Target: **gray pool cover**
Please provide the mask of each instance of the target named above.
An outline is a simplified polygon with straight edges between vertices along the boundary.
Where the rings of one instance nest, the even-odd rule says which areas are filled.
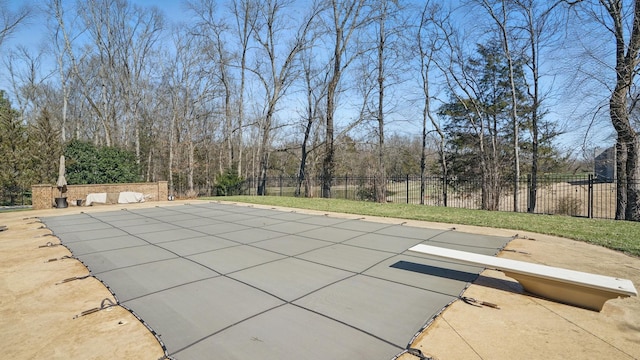
[[[120,304],[134,312],[156,332],[166,347],[167,356],[177,359],[357,359],[389,359],[402,352],[417,331],[460,294],[482,269],[434,259],[405,251],[410,247],[422,243],[492,255],[505,245],[509,238],[466,234],[453,231],[438,230],[215,203],[196,204],[50,217],[42,220],[89,269],[93,275],[108,285]]]

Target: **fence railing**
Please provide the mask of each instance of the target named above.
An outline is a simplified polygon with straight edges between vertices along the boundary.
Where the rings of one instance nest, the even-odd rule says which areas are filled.
[[[535,186],[535,205],[533,199],[533,182],[530,176],[519,178],[517,193],[517,212],[527,212],[533,207],[531,212],[541,214],[561,214],[582,217],[615,219],[616,199],[616,181],[599,179],[590,174],[572,176],[548,175],[538,177]],[[386,182],[386,201],[396,203],[419,204],[474,209],[481,209],[482,193],[480,179],[463,179],[455,177],[444,179],[438,176],[429,176],[424,179],[424,197],[421,202],[421,177],[408,175],[400,177],[389,177]],[[332,179],[331,198],[370,201],[375,199],[375,177],[339,176]],[[295,177],[280,176],[267,178],[264,195],[271,196],[295,196],[297,181]],[[498,211],[514,211],[514,182],[506,181],[498,191]],[[306,193],[311,197],[320,197],[322,182],[320,178],[306,179],[301,189],[302,197]],[[258,195],[258,179],[247,179],[238,190],[242,195]]]
[[[541,214],[561,214],[581,217],[614,219],[616,206],[616,179],[599,179],[590,174],[574,176],[545,175],[537,178],[535,196],[535,206],[531,212]],[[474,209],[480,209],[482,202],[481,183],[479,179],[463,179],[455,177],[444,179],[438,176],[429,176],[424,179],[424,195],[422,203],[426,205]],[[331,198],[368,201],[375,201],[375,178],[346,175],[334,177],[332,181]],[[399,177],[389,177],[386,181],[386,202],[421,204],[421,182],[420,176],[408,175]],[[294,177],[281,176],[267,178],[264,195],[273,196],[295,196],[298,180]],[[30,205],[32,201],[30,189],[0,189],[0,206]],[[532,205],[533,183],[531,177],[522,177],[518,182],[517,200],[519,212],[528,212]],[[514,211],[514,187],[512,182],[506,182],[499,190],[498,211]],[[309,178],[302,185],[301,192],[302,196],[321,197],[322,178]],[[249,178],[244,181],[235,192],[246,195],[258,195],[258,180]]]
[[[31,193],[31,189],[25,189],[17,187],[15,188],[0,188],[0,206],[16,206],[31,205],[32,198]]]

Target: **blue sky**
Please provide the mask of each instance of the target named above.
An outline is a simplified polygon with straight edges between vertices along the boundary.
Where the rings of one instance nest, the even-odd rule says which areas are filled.
[[[573,118],[572,122],[574,125],[569,128],[569,134],[562,136],[562,142],[568,147],[577,147],[581,145],[585,128],[590,119],[581,119],[581,112],[585,112],[595,106],[588,104],[581,104],[576,100],[565,96],[563,98],[557,99],[551,110],[550,116],[562,121]],[[3,44],[0,52],[5,53],[17,44],[25,45],[34,52],[47,41],[47,29],[42,15],[37,13],[16,32],[13,37]],[[157,6],[165,13],[167,21],[167,29],[173,23],[186,20],[188,16],[182,1],[134,0],[130,3],[138,4],[144,7],[151,6]],[[614,142],[608,136],[614,132],[611,126],[606,120],[600,122],[591,133],[594,137],[592,142],[605,144]],[[417,129],[410,127],[405,123],[399,123],[396,127],[396,131],[417,134]],[[7,80],[5,70],[0,78],[0,89],[9,90],[10,84]],[[23,1],[8,1],[10,8],[14,10],[28,2]],[[43,64],[42,72],[46,73],[47,64]],[[41,6],[37,2],[33,2],[34,7]],[[607,109],[602,110],[605,118]],[[53,68],[52,64],[47,67]],[[560,86],[558,83],[553,86]],[[560,82],[557,78],[555,81]]]

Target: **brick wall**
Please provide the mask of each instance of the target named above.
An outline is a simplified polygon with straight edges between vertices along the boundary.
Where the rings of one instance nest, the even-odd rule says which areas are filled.
[[[77,199],[86,199],[86,196],[91,193],[118,193],[128,191],[142,193],[145,197],[145,201],[162,201],[167,200],[168,194],[168,181],[160,181],[156,183],[136,183],[114,184],[71,185],[67,185],[67,192],[62,195],[67,198],[69,205],[75,205]],[[32,199],[33,209],[48,209],[54,207],[55,202],[55,198],[60,197],[60,192],[55,185],[45,184],[32,185]]]
[[[46,209],[51,208],[53,203],[53,199],[52,190],[54,189],[58,192],[57,188],[56,188],[49,184],[40,184],[32,186],[32,203],[33,209]]]

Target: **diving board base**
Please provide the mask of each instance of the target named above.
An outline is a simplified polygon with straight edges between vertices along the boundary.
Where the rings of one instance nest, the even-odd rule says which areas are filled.
[[[599,289],[595,289],[560,281],[541,278],[503,271],[505,275],[518,281],[527,292],[541,297],[574,306],[600,312],[606,301],[617,298],[621,296],[628,297],[628,295],[622,295],[615,292]]]
[[[630,280],[582,272],[520,261],[432,246],[423,244],[419,244],[407,250],[466,264],[499,270],[508,276],[518,281],[526,291],[532,294],[567,304],[596,311],[601,311],[606,301],[620,297],[637,296],[637,292],[633,284]]]

